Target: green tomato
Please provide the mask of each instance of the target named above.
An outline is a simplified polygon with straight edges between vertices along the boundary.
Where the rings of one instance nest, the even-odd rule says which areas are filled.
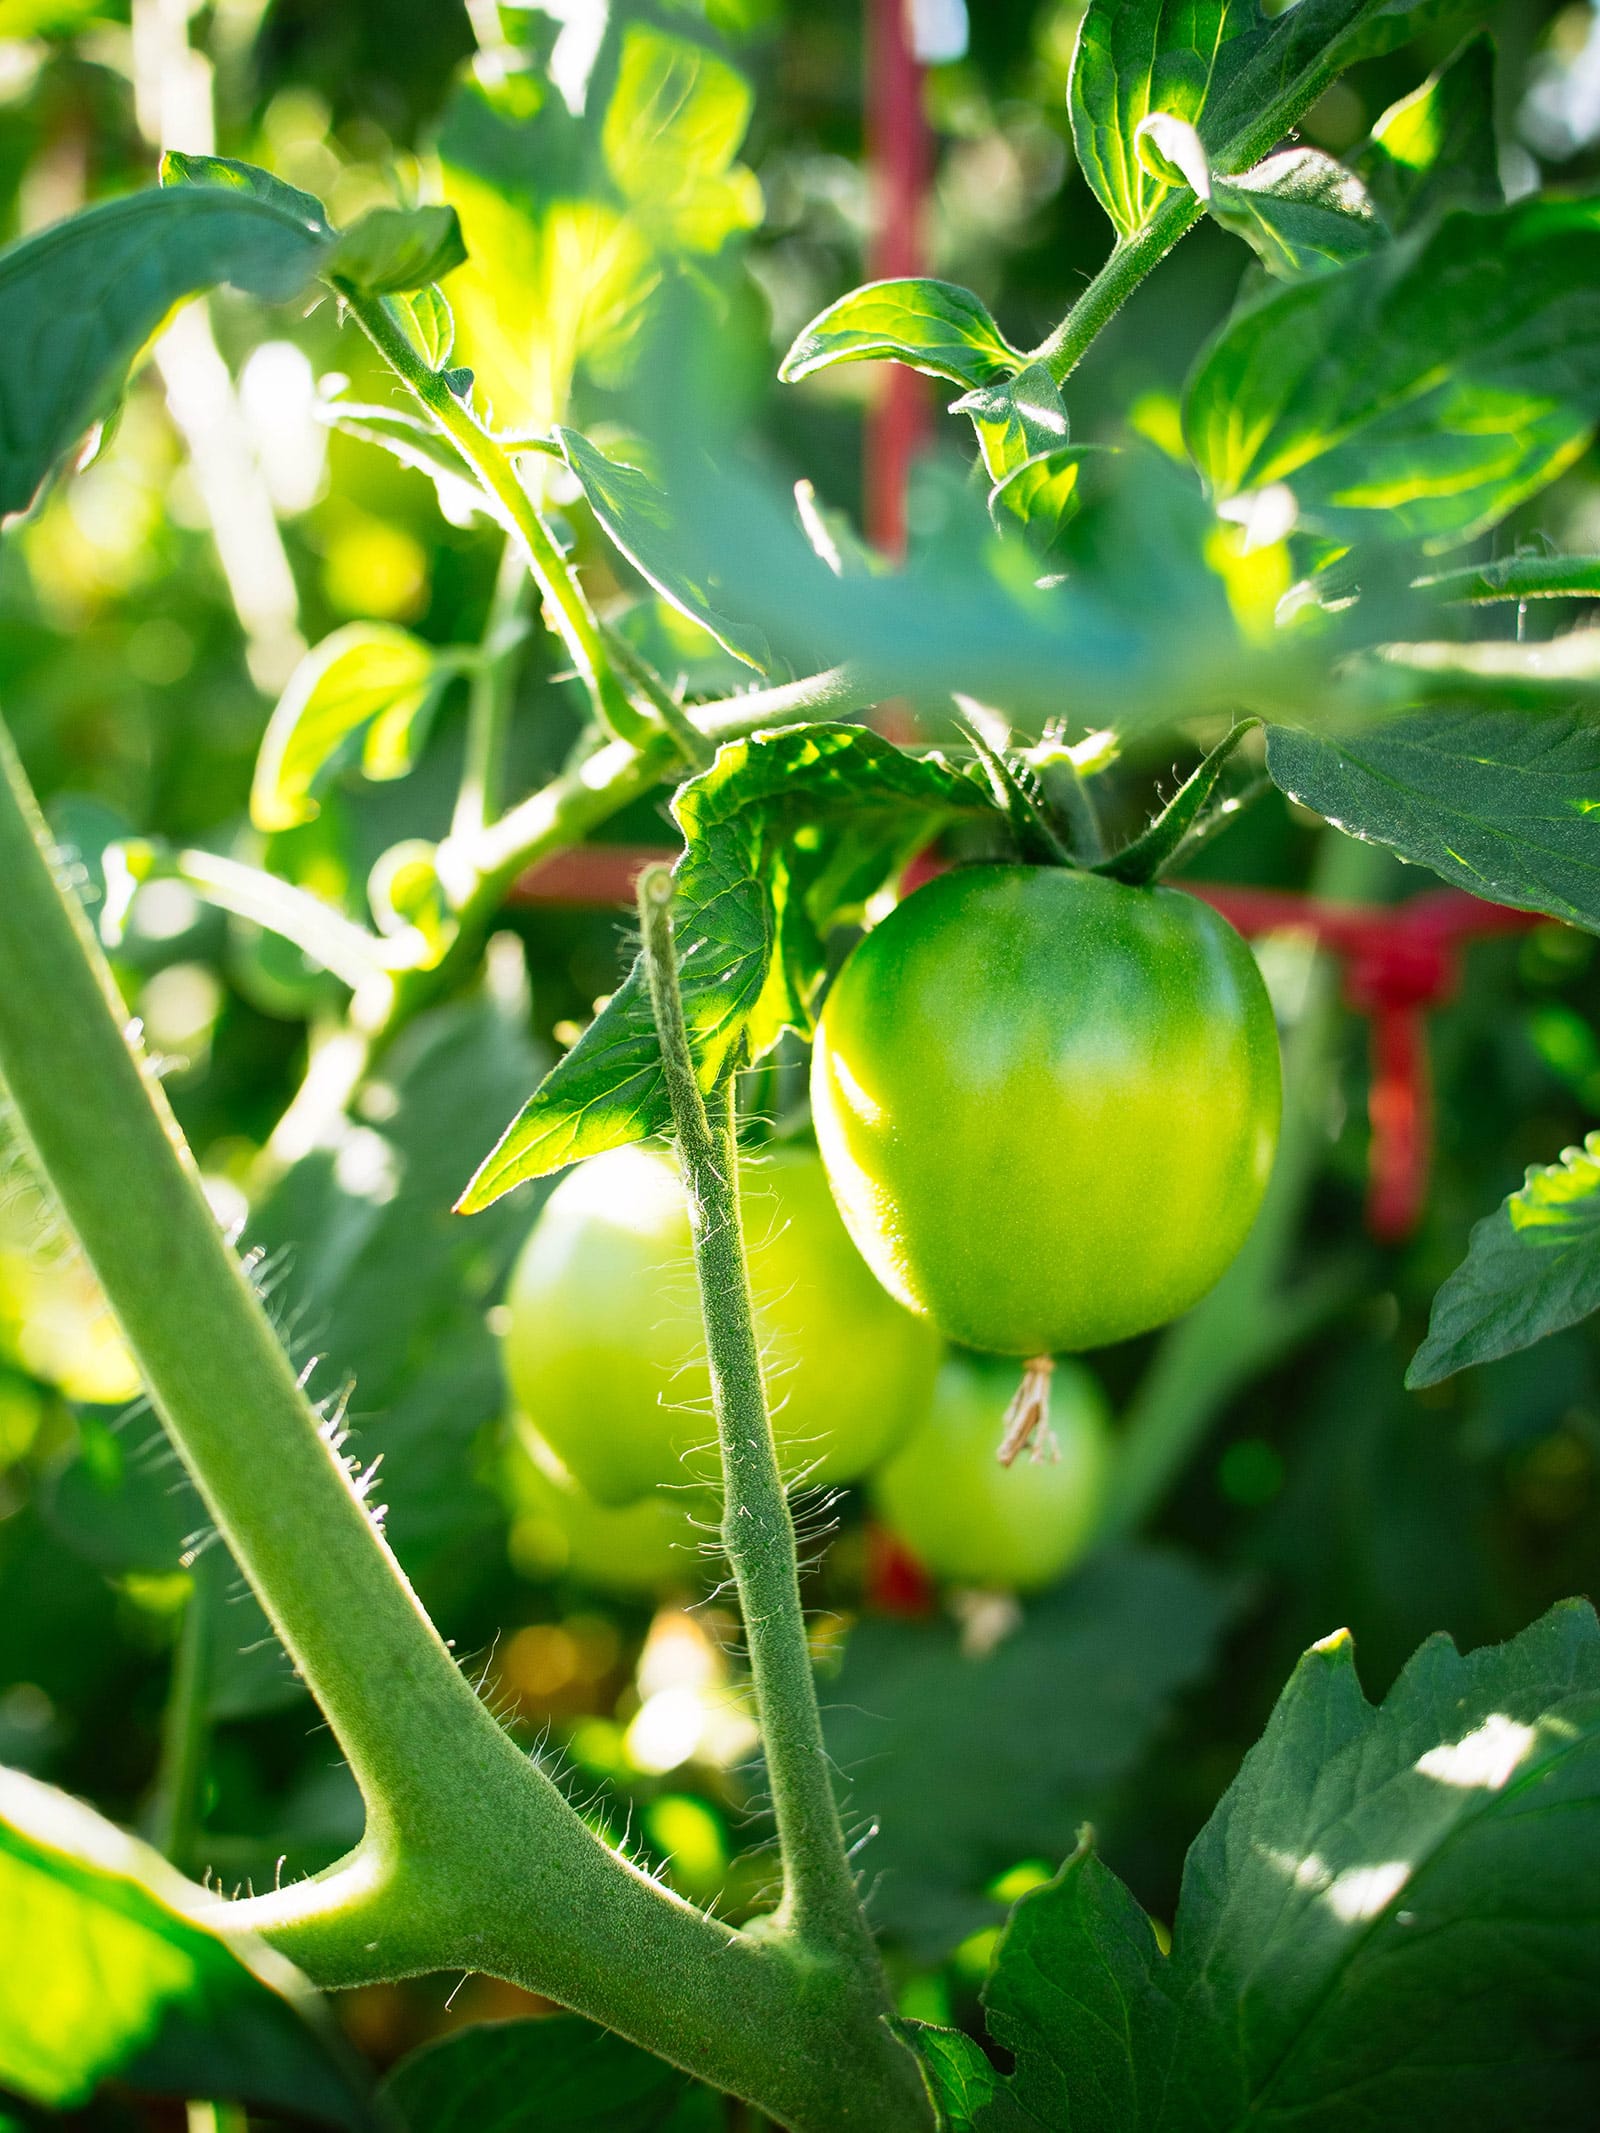
[[[951,1357],[939,1375],[931,1416],[871,1478],[868,1493],[879,1516],[928,1572],[946,1582],[985,1589],[1034,1590],[1056,1581],[1082,1552],[1099,1514],[1109,1460],[1109,1415],[1099,1384],[1082,1365],[1058,1363],[1052,1378],[1051,1420],[1061,1458],[1021,1459],[1007,1468],[996,1457],[1007,1402],[1015,1388],[1015,1368],[1006,1362],[974,1357]]]
[[[504,1358],[515,1401],[581,1484],[602,1504],[623,1505],[661,1484],[718,1485],[720,1472],[687,1207],[674,1160],[664,1151],[633,1147],[594,1157],[562,1181],[545,1206],[512,1274]],[[743,1173],[744,1220],[753,1297],[779,1451],[787,1477],[834,1483],[850,1480],[875,1464],[926,1409],[940,1355],[936,1335],[887,1296],[849,1242],[815,1151],[784,1146],[746,1163]]]
[[[602,1505],[581,1488],[522,1416],[516,1416],[508,1449],[506,1478],[513,1511],[510,1541],[513,1564],[527,1576],[548,1580],[565,1575],[600,1591],[625,1596],[646,1596],[703,1582],[708,1542],[714,1541],[715,1502],[683,1492],[658,1490],[621,1509]]]
[[[1089,1349],[1143,1332],[1182,1313],[1214,1284],[1240,1248],[1259,1208],[1275,1152],[1281,1098],[1279,1049],[1270,1003],[1252,955],[1238,934],[1204,903],[1168,888],[1138,889],[1065,868],[983,866],[949,872],[912,895],[854,948],[827,999],[813,1058],[814,1122],[831,1184],[852,1237],[887,1289],[961,1345],[1020,1357]]]

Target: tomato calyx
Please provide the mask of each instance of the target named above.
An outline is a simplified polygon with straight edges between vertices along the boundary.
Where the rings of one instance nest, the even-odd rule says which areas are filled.
[[[1026,1448],[1035,1464],[1047,1460],[1059,1464],[1060,1448],[1050,1421],[1050,1397],[1055,1358],[1047,1353],[1030,1358],[1025,1364],[1021,1381],[1003,1416],[1003,1434],[996,1456],[1001,1465],[1009,1468]]]

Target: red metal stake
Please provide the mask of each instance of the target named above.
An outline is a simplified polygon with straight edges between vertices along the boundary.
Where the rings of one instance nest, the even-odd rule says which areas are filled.
[[[868,151],[873,188],[874,234],[869,263],[871,279],[910,277],[921,273],[924,206],[931,158],[922,102],[922,69],[915,55],[907,0],[868,0],[867,111]],[[880,395],[867,420],[865,477],[867,534],[872,543],[898,562],[906,547],[905,497],[910,466],[930,429],[928,380],[902,365],[886,365]]]

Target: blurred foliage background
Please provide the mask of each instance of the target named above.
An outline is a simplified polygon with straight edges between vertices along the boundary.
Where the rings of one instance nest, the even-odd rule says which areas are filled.
[[[1086,1813],[1143,1902],[1170,1916],[1182,1857],[1305,1642],[1348,1624],[1372,1694],[1432,1629],[1469,1644],[1512,1632],[1559,1595],[1592,1588],[1600,1543],[1600,1396],[1595,1335],[1585,1328],[1414,1397],[1402,1370],[1473,1219],[1600,1116],[1600,977],[1590,936],[1551,924],[1471,949],[1467,983],[1432,1019],[1438,1147],[1425,1218],[1405,1243],[1380,1249],[1364,1232],[1367,1051],[1359,1018],[1330,1015],[1317,1094],[1318,1164],[1293,1268],[1338,1274],[1336,1307],[1267,1374],[1226,1400],[1155,1524],[1158,1552],[1098,1565],[1011,1617],[900,1590],[851,1498],[810,1588],[841,1758],[909,1805],[867,1859],[907,2009],[941,2019],[968,2006],[1000,1905],[1048,1867]],[[873,215],[860,0],[587,0],[497,9],[490,0],[135,0],[0,0],[0,218],[7,239],[152,180],[160,140],[249,159],[324,197],[339,221],[377,202],[446,196],[459,206],[472,259],[450,282],[460,346],[500,424],[605,427],[626,415],[646,313],[669,278],[714,318],[740,426],[772,466],[860,521],[869,365],[780,389],[776,360],[810,314],[864,276]],[[530,1744],[548,1737],[595,1814],[699,1900],[748,1909],[769,1870],[730,1619],[692,1549],[663,1553],[645,1591],[613,1592],[508,1442],[492,1331],[503,1275],[534,1209],[526,1191],[469,1226],[447,1205],[547,1060],[616,985],[625,951],[618,913],[547,905],[509,911],[484,992],[414,1026],[339,1148],[303,1154],[262,1191],[260,1157],[339,998],[298,956],[164,882],[138,899],[116,965],[223,1215],[250,1223],[283,1326],[384,1463],[391,1538],[430,1605]],[[400,785],[341,778],[313,822],[263,843],[245,814],[253,761],[274,699],[302,650],[351,619],[392,621],[441,646],[478,640],[494,599],[500,538],[414,472],[320,418],[328,397],[383,398],[374,360],[325,303],[301,319],[223,293],[164,333],[97,456],[0,549],[0,700],[57,831],[102,893],[104,848],[135,832],[257,858],[354,910],[375,858],[400,837],[443,833],[460,768],[462,690],[447,697],[415,775]],[[356,1793],[168,1456],[78,1260],[19,1170],[0,1213],[0,1755],[167,1839],[185,1867],[234,1887],[322,1865],[357,1834]],[[1021,346],[1041,338],[1109,248],[1106,223],[1074,170],[1064,93],[1079,9],[1066,0],[949,1],[921,12],[945,52],[924,85],[936,152],[926,240],[931,270],[976,289]],[[1138,293],[1075,382],[1074,435],[1170,434],[1176,387],[1237,288],[1244,253],[1207,224]],[[1600,158],[1600,9],[1526,1],[1494,10],[1507,190],[1594,183]],[[694,40],[719,60],[700,163],[670,184],[607,122],[633,29]],[[343,2018],[380,2063],[441,2026],[526,2004],[504,1987],[451,1979],[348,1996]],[[1316,831],[1274,794],[1207,848],[1194,872],[1222,881],[1304,888],[1318,863]],[[1309,115],[1305,137],[1337,154],[1454,45],[1448,23],[1424,43],[1354,70]],[[518,672],[515,781],[526,789],[563,760],[582,710],[540,638]],[[204,1672],[209,1740],[192,1813],[163,1798],[163,1714],[180,1645]],[[1516,535],[1600,548],[1600,477],[1591,454],[1521,516]],[[725,655],[648,601],[627,616],[703,686],[735,679]],[[934,541],[964,447],[937,434],[910,498],[911,539]],[[1095,1359],[1114,1406],[1126,1406],[1151,1359],[1148,1340]],[[664,841],[663,794],[608,827],[619,841]],[[1308,982],[1304,942],[1264,950],[1282,998]],[[1381,902],[1431,884],[1374,861],[1364,892]],[[611,565],[578,511],[569,530],[602,597]]]

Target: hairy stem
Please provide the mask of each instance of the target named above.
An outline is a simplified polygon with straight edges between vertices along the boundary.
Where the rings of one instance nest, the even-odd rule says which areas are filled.
[[[312,1408],[240,1262],[218,1229],[166,1098],[142,1058],[105,962],[71,891],[53,875],[49,837],[3,727],[0,731],[0,1072],[16,1116],[135,1356],[152,1402],[227,1543],[330,1722],[367,1800],[367,1834],[359,1851],[323,1876],[238,1904],[195,1904],[214,1922],[266,1934],[321,1984],[345,1984],[456,1967],[492,1971],[583,2012],[805,2133],[849,2127],[908,2133],[927,2124],[911,2061],[866,2005],[857,1976],[732,1929],[682,1902],[608,1848],[490,1716],[427,1619]]]
[[[778,1919],[801,1942],[843,1957],[872,1973],[876,1965],[843,1839],[822,1733],[800,1594],[795,1536],[770,1422],[742,1235],[737,1148],[730,1086],[718,1091],[707,1108],[696,1078],[681,1002],[667,868],[653,866],[640,877],[638,899],[644,954],[692,1228],[724,1477],[723,1543],[739,1591],[785,1879]]]
[[[577,578],[522,483],[506,450],[480,423],[419,354],[382,299],[346,293],[350,310],[380,353],[460,451],[496,503],[521,544],[548,611],[585,686],[598,724],[613,738],[642,741],[652,732],[652,723],[635,707],[617,676],[605,648],[599,623]]]

